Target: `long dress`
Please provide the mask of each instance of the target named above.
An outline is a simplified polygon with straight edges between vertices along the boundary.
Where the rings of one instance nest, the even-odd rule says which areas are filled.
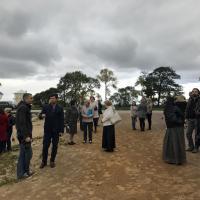
[[[166,132],[164,137],[163,148],[163,160],[168,163],[173,164],[178,164],[176,165],[182,164],[186,162],[185,142],[184,131],[184,113],[175,105],[167,105],[164,111],[165,119],[167,127]]]
[[[106,149],[107,150],[113,151],[114,148],[116,148],[115,137],[115,127],[111,122],[110,120],[113,115],[113,109],[111,105],[110,107],[109,107],[104,111],[102,120],[103,124],[103,129],[102,144],[102,148]]]

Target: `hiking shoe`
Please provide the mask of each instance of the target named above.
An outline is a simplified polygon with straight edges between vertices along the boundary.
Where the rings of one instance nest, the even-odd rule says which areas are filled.
[[[73,145],[76,144],[76,142],[75,144],[72,140],[72,142],[68,142],[69,145]]]
[[[193,148],[195,149],[191,152],[194,153],[198,153],[198,149],[197,148]]]
[[[35,172],[31,170],[29,170],[28,174],[27,172],[28,176],[32,176]]]
[[[43,162],[42,162],[40,166],[40,169],[43,169],[47,164]]]
[[[92,140],[90,140],[89,143],[92,144]]]
[[[185,150],[187,151],[191,151],[190,152],[194,150],[194,148],[193,147],[189,147]]]
[[[55,162],[50,162],[50,166],[51,168],[55,168],[56,164],[55,166]]]

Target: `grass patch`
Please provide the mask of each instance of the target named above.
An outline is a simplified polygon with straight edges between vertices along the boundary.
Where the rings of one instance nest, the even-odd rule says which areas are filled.
[[[0,186],[2,186],[6,184],[13,183],[16,181],[16,165],[18,156],[17,155],[17,146],[13,152],[9,152],[1,154],[0,157]]]

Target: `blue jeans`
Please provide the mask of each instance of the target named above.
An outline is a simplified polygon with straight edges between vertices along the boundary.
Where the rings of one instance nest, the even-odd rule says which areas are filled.
[[[31,143],[20,143],[19,146],[20,146],[20,150],[17,166],[17,177],[18,179],[22,178],[25,173],[29,173],[29,170],[30,162],[32,158],[32,150]]]
[[[132,128],[133,130],[137,128],[136,127],[137,116],[133,116],[131,117],[132,121]]]

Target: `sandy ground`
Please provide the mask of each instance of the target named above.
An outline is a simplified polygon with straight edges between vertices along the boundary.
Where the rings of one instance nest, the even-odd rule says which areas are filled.
[[[52,169],[49,167],[39,170],[42,139],[35,140],[33,144],[34,156],[32,162],[32,168],[37,172],[34,176],[18,183],[2,186],[0,189],[0,199],[5,200],[29,200],[35,199],[48,200],[52,199],[65,200],[200,200],[200,153],[197,154],[187,153],[187,164],[183,166],[178,166],[166,164],[161,160],[162,148],[162,144],[165,128],[161,113],[157,112],[153,113],[153,126],[152,131],[141,132],[131,130],[130,123],[129,114],[125,112],[120,112],[123,120],[116,128],[116,135],[117,147],[115,153],[107,153],[101,150],[102,127],[100,126],[97,134],[94,134],[93,144],[82,144],[82,134],[80,131],[75,138],[77,144],[73,146],[66,145],[68,135],[65,134],[60,142],[56,168]],[[39,137],[42,133],[42,122],[36,122],[34,128],[34,135]]]

